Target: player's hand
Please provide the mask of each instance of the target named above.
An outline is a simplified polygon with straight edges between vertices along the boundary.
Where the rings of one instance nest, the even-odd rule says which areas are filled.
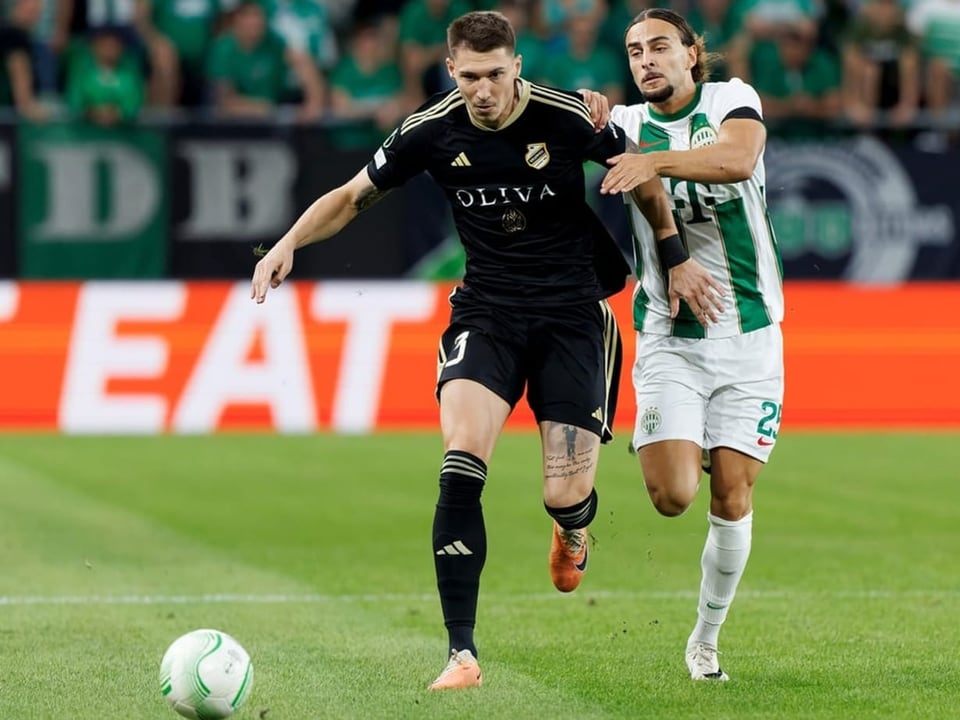
[[[669,269],[669,297],[671,318],[675,318],[679,311],[679,303],[681,299],[685,301],[700,323],[705,327],[710,323],[718,323],[719,315],[724,312],[723,298],[726,294],[725,290],[700,263],[691,258]]]
[[[294,249],[282,240],[276,244],[259,261],[255,267],[252,283],[251,297],[259,304],[264,302],[268,289],[278,287],[292,270]]]
[[[610,115],[609,101],[606,96],[598,92],[587,89],[579,89],[578,92],[583,98],[590,111],[591,116],[596,132],[600,132],[608,124]]]
[[[611,166],[601,183],[600,192],[604,194],[616,194],[633,190],[658,175],[650,154],[625,153],[609,158],[606,162]]]

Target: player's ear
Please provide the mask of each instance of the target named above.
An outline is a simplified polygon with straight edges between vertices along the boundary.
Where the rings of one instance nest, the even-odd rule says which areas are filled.
[[[517,54],[514,59],[515,67],[515,73],[517,77],[521,76],[522,70],[522,55]]]
[[[446,67],[450,78],[455,80],[455,67],[454,62],[449,56],[445,60]]]

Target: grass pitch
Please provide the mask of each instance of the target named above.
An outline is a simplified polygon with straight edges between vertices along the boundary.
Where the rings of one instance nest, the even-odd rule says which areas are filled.
[[[91,438],[7,435],[0,438],[0,716],[20,720],[174,720],[158,689],[159,660],[168,643],[186,630],[211,626],[233,634],[249,650],[256,668],[252,695],[235,717],[244,720],[408,718],[819,718],[956,718],[960,691],[960,435],[792,435],[785,432],[755,494],[754,546],[750,564],[721,637],[722,663],[733,679],[725,685],[693,684],[686,676],[681,652],[694,618],[708,492],[703,487],[696,506],[680,519],[660,518],[646,499],[635,458],[625,452],[626,434],[602,452],[591,566],[580,591],[565,597],[552,590],[546,564],[551,524],[541,505],[537,436],[506,435],[494,455],[484,499],[489,545],[477,635],[486,685],[475,691],[430,694],[424,689],[445,663],[445,635],[436,596],[429,538],[441,450],[437,435]]]

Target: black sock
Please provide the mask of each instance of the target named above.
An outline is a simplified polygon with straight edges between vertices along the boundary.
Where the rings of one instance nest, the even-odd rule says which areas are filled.
[[[448,630],[450,650],[469,650],[477,657],[473,634],[475,625],[480,576],[484,565],[487,547],[485,529],[480,500],[487,472],[485,463],[470,453],[451,449],[444,456],[440,474],[440,493],[433,524],[433,548],[438,587],[445,626]]]
[[[571,506],[563,508],[554,508],[544,504],[547,513],[556,520],[560,527],[566,530],[585,528],[590,524],[596,515],[598,498],[595,488],[585,499]]]

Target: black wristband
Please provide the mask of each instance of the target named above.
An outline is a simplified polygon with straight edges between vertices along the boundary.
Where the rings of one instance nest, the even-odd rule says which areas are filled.
[[[657,241],[657,247],[661,262],[664,268],[668,270],[684,262],[689,259],[689,255],[677,233]]]

